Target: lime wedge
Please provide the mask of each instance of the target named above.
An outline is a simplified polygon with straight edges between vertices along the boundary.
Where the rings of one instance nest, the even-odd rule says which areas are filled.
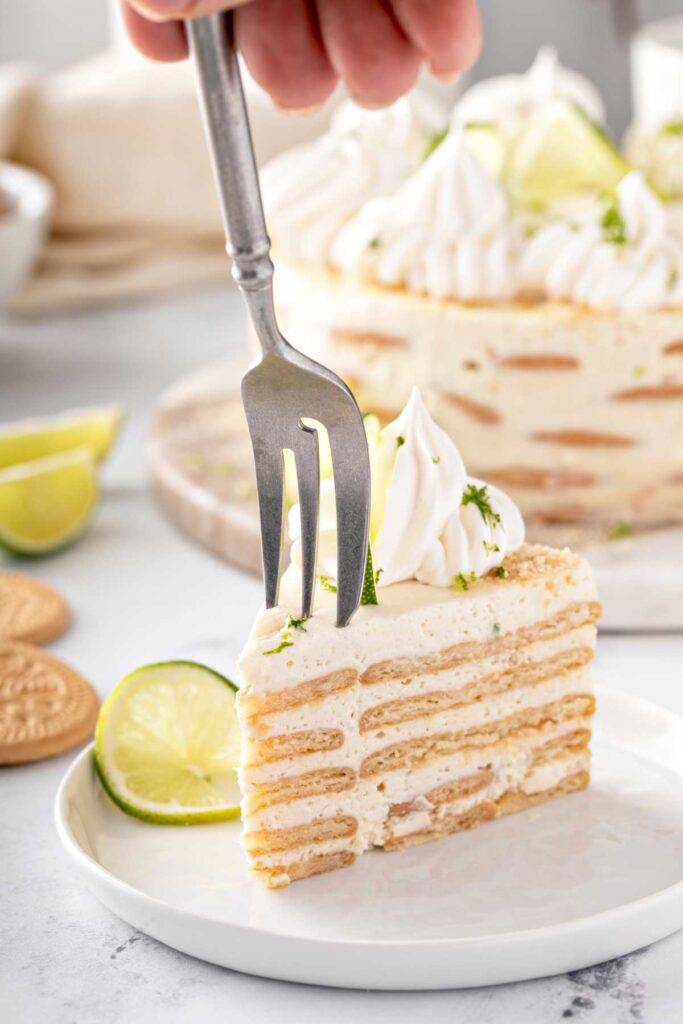
[[[42,419],[33,419],[0,425],[0,469],[9,466],[57,454],[85,446],[91,449],[96,460],[103,459],[112,445],[122,418],[122,410],[117,405],[72,411],[53,417]]]
[[[603,131],[578,107],[567,100],[558,98],[542,106],[533,114],[513,144],[508,158],[505,177],[508,190],[513,199],[525,205],[544,204],[571,193],[592,192],[602,194],[613,189],[630,169],[629,165]]]
[[[86,448],[13,466],[0,470],[0,546],[20,555],[37,555],[49,553],[70,543],[83,531],[93,512],[97,496],[96,468],[91,450]]]
[[[239,731],[235,708],[236,687],[226,678],[204,666],[191,662],[173,661],[143,667],[126,676],[113,690],[101,709],[95,734],[95,765],[105,789],[117,805],[127,813],[147,821],[165,824],[198,824],[238,817],[240,794],[235,767],[239,759]]]
[[[500,179],[503,175],[507,152],[506,144],[499,131],[492,125],[485,123],[472,123],[465,126],[465,139],[467,146],[470,150],[489,173],[496,178]]]

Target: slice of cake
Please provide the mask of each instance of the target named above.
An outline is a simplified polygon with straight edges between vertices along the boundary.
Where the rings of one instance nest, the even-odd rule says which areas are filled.
[[[373,457],[373,552],[379,604],[362,606],[347,629],[335,628],[333,483],[324,484],[321,515],[320,584],[314,615],[304,622],[297,618],[300,583],[296,540],[279,607],[260,613],[240,664],[244,682],[237,699],[242,731],[241,767],[243,842],[252,873],[270,888],[349,864],[371,847],[394,850],[462,830],[584,787],[589,783],[591,721],[594,708],[590,668],[600,608],[588,563],[570,552],[523,544],[523,521],[510,499],[495,488],[467,477],[460,455],[449,437],[431,421],[416,391],[400,418],[385,429]],[[290,526],[296,539],[299,525],[293,509]]]

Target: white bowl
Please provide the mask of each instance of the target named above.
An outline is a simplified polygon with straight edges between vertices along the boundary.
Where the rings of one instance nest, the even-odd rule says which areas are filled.
[[[0,194],[10,209],[0,213],[0,309],[4,306],[29,275],[40,252],[46,233],[54,193],[51,185],[43,176],[22,166],[0,161]]]
[[[640,130],[648,132],[657,131],[662,125],[683,115],[683,17],[675,17],[646,25],[633,39],[631,47],[631,59],[634,123]]]

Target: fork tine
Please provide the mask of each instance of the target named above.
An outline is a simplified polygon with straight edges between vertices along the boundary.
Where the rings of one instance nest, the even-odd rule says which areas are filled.
[[[302,583],[302,618],[310,618],[313,601],[315,577],[318,530],[320,481],[319,476],[319,446],[317,429],[301,424],[294,453],[295,454],[301,526]]]
[[[282,450],[273,438],[260,440],[252,436],[257,485],[261,535],[266,608],[277,606],[283,543],[284,475]]]
[[[337,626],[342,627],[346,626],[358,607],[362,592],[368,547],[370,492],[370,471],[366,436],[360,415],[358,415],[357,444],[351,444],[348,424],[343,431],[328,427],[332,456],[336,503],[338,560],[337,571]]]

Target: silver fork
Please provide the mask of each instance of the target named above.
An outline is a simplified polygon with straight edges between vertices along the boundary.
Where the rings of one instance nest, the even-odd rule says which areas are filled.
[[[185,22],[195,67],[205,128],[208,136],[234,278],[242,291],[263,353],[261,360],[242,379],[242,394],[254,452],[260,515],[266,607],[277,605],[282,558],[284,486],[283,449],[291,449],[295,457],[301,516],[302,574],[302,618],[311,614],[315,585],[320,480],[317,430],[301,423],[304,416],[326,426],[332,451],[338,534],[337,593],[337,626],[347,626],[361,599],[368,546],[370,495],[370,472],[367,442],[361,414],[350,390],[337,375],[299,352],[284,339],[276,322],[272,293],[273,272],[248,119],[233,36],[231,15],[221,14]]]

